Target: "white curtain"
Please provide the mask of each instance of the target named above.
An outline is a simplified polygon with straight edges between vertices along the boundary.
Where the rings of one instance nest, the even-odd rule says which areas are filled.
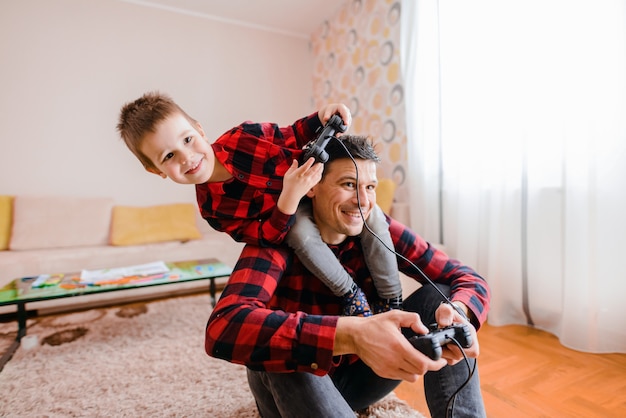
[[[449,253],[476,268],[488,281],[493,292],[490,325],[527,324],[554,333],[566,347],[589,352],[626,352],[626,269],[620,264],[626,257],[626,2],[622,0],[444,0],[405,0],[402,4],[402,60],[407,108],[412,227],[431,241],[444,244]]]

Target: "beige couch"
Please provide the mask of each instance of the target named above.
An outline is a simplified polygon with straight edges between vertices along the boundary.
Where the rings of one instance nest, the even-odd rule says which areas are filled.
[[[233,268],[244,245],[224,234],[215,231],[199,216],[195,203],[175,204],[146,207],[132,207],[116,205],[112,198],[101,198],[46,196],[0,196],[0,289],[16,278],[46,274],[79,272],[84,269],[97,269],[128,266],[156,261],[166,262],[207,258],[217,258]],[[168,296],[195,291],[207,286],[206,280],[194,283],[183,283],[167,286],[158,286],[36,303],[40,312],[82,308],[102,304],[118,303],[143,298]],[[377,191],[377,202],[382,209],[404,223],[408,221],[408,205],[394,203],[396,184],[390,179],[380,179]],[[14,307],[0,307],[0,314],[14,311]],[[217,280],[225,283],[226,279]]]
[[[216,258],[233,268],[244,245],[233,240],[228,235],[214,231],[199,216],[194,203],[135,207],[115,205],[112,198],[85,198],[50,196],[0,196],[0,289],[16,278],[45,274],[79,272],[83,269],[96,269],[127,266],[155,261],[167,262],[205,258]],[[40,311],[54,311],[80,308],[139,299],[186,293],[209,287],[207,281],[153,287],[35,303]],[[12,312],[16,307],[0,307],[0,313]]]

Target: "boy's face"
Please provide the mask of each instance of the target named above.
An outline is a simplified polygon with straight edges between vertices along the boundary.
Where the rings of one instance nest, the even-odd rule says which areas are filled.
[[[324,242],[328,244],[338,244],[344,241],[347,236],[355,236],[362,232],[363,226],[363,220],[359,211],[356,192],[356,173],[354,163],[348,157],[328,162],[322,180],[311,189],[307,194],[312,200],[313,216]],[[377,185],[376,162],[369,160],[356,159],[359,177],[359,199],[363,216],[367,219],[376,203],[376,194],[375,189]]]
[[[175,182],[181,184],[201,184],[207,182],[213,173],[215,166],[215,156],[200,125],[194,126],[182,114],[174,113],[158,125],[155,132],[147,134],[142,141],[140,149],[153,163],[156,168],[147,170],[164,178],[168,177]]]

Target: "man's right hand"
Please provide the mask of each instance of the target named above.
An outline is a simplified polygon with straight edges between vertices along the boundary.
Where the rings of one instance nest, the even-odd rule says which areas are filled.
[[[444,367],[448,363],[444,358],[434,361],[414,348],[401,332],[399,328],[410,328],[417,333],[425,334],[430,331],[421,321],[418,314],[397,310],[387,312],[367,317],[340,317],[337,324],[334,351],[334,355],[351,354],[356,354],[378,375],[385,378],[413,382],[429,371],[435,371]]]

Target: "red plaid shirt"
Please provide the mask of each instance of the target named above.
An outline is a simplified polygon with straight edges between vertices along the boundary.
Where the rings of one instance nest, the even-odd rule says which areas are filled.
[[[209,355],[258,370],[273,372],[286,372],[297,371],[323,375],[330,372],[342,361],[354,361],[355,356],[332,357],[336,325],[340,311],[340,299],[302,265],[300,261],[286,245],[268,248],[246,245],[223,293],[209,320],[206,331],[205,349]],[[490,291],[485,280],[473,270],[436,249],[399,222],[389,219],[391,235],[396,251],[417,265],[431,280],[451,286],[452,299],[465,303],[477,318],[477,328],[486,320],[490,298]],[[371,303],[378,297],[364,260],[359,238],[351,237],[339,245],[329,245],[341,263],[365,293]],[[399,270],[423,284],[423,279],[407,262],[399,259]]]
[[[293,160],[300,158],[302,146],[314,138],[317,130],[322,126],[316,113],[296,121],[293,125],[281,128],[274,124],[245,122],[225,133],[211,145],[217,159],[232,174],[233,178],[224,182],[207,183],[196,185],[196,196],[202,217],[216,230],[226,232],[237,241],[264,246],[281,243],[295,219],[295,215],[285,215],[275,207],[283,185],[283,177]]]

